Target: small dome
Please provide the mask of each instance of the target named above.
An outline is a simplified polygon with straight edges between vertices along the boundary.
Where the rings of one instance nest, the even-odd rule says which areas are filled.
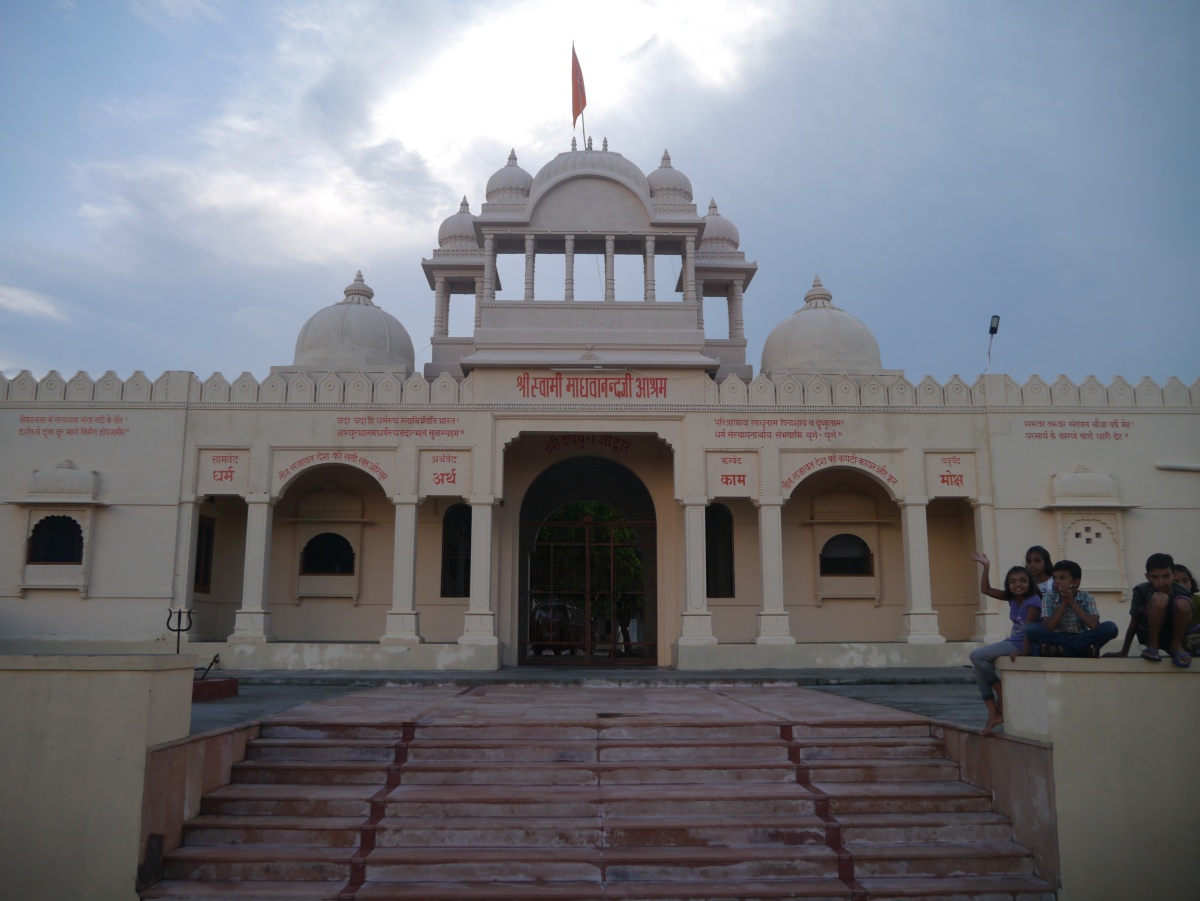
[[[651,194],[647,178],[638,166],[619,153],[608,150],[607,138],[603,144],[603,150],[592,150],[590,137],[586,148],[583,152],[575,149],[557,155],[539,170],[532,183],[531,196],[538,197],[551,185],[565,178],[580,175],[592,175],[613,178],[623,182],[638,195],[644,198]]]
[[[776,326],[765,340],[760,370],[768,375],[788,372],[801,373],[865,373],[882,371],[878,343],[869,329],[857,318],[831,303],[832,296],[817,277],[805,298],[805,306]]]
[[[411,338],[400,321],[373,303],[374,291],[365,283],[360,270],[354,280],[344,291],[344,299],[315,313],[302,328],[297,339],[294,366],[333,371],[382,370],[404,370],[407,377],[414,369],[415,355]]]
[[[443,221],[438,233],[438,247],[461,247],[478,248],[478,243],[474,228],[475,217],[470,213],[468,201],[464,195],[459,211]]]
[[[506,166],[498,170],[489,180],[486,187],[486,199],[489,203],[511,199],[523,199],[528,198],[533,180],[529,173],[518,166],[514,148],[510,153]]]
[[[740,234],[733,222],[719,213],[715,200],[710,200],[707,217],[705,217],[705,228],[698,250],[723,251],[736,251],[740,243]]]
[[[673,168],[668,151],[664,150],[660,167],[647,176],[652,198],[664,200],[676,200],[690,203],[693,198],[692,186],[688,177],[678,170]]]

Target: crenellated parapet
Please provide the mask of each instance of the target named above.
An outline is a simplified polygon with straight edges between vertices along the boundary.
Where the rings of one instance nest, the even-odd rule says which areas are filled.
[[[1090,375],[1077,385],[1063,374],[1050,383],[1035,375],[1021,385],[1008,375],[985,375],[970,385],[955,375],[942,384],[929,375],[915,384],[902,375],[809,375],[787,374],[771,378],[761,374],[748,383],[732,374],[719,381],[706,376],[695,402],[705,406],[861,407],[875,409],[990,409],[1011,407],[1200,408],[1200,378],[1189,387],[1173,376],[1160,385],[1147,375],[1134,384],[1119,376],[1106,386]],[[370,372],[336,372],[274,371],[261,381],[244,371],[232,383],[219,371],[202,380],[191,372],[168,371],[153,380],[139,370],[123,380],[112,370],[94,379],[82,370],[68,379],[53,370],[39,379],[26,370],[8,379],[0,374],[0,402],[17,405],[78,404],[294,405],[424,405],[441,406],[485,401],[474,389],[474,377],[456,378],[444,372],[433,378],[396,371]]]

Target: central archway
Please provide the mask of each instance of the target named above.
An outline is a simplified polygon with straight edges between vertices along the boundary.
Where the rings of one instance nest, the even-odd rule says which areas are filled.
[[[599,458],[577,457],[549,467],[533,482],[522,503],[520,519],[519,662],[523,664],[654,665],[658,659],[656,521],[652,498],[641,480],[624,466]]]

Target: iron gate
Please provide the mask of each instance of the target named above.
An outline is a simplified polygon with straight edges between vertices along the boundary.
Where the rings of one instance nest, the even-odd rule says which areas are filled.
[[[654,565],[654,522],[627,522],[616,509],[597,501],[568,503],[545,522],[524,524],[537,530],[528,561],[528,590],[521,599],[521,662],[533,664],[656,664],[656,602],[647,575]]]

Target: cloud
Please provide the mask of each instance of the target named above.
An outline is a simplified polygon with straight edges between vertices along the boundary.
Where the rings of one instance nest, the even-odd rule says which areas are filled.
[[[37,292],[9,285],[0,284],[0,310],[6,310],[22,315],[68,322],[68,319],[55,300]]]
[[[219,21],[222,17],[220,7],[224,5],[220,0],[128,0],[129,11],[136,17],[154,27],[161,29],[201,21]]]

